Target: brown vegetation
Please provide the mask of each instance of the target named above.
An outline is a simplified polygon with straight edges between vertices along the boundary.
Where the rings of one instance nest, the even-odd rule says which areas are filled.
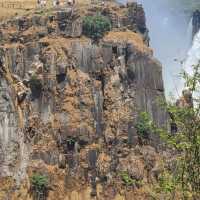
[[[10,18],[14,16],[16,16],[26,14],[33,10],[37,9],[37,0],[0,0],[0,21]],[[89,4],[92,2],[89,0],[77,0],[76,2],[81,6],[79,7],[84,6]],[[53,6],[52,3],[53,1],[51,0],[47,0],[47,8],[51,8]],[[66,0],[60,0],[62,5],[65,1]]]

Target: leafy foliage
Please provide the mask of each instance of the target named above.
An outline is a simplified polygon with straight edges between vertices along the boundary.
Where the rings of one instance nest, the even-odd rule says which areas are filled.
[[[135,180],[130,177],[128,173],[129,172],[124,171],[123,173],[122,171],[120,175],[122,180],[126,186],[131,186],[135,184]]]
[[[75,140],[71,138],[67,140],[68,144],[72,145],[75,144]]]
[[[111,24],[109,20],[105,17],[99,14],[98,14],[94,16],[86,16],[83,20],[83,33],[87,36],[94,40],[95,41],[97,41],[102,38],[107,31],[110,31],[111,27]]]
[[[153,123],[151,119],[151,118],[148,113],[144,112],[141,112],[139,115],[137,122],[135,126],[135,127],[137,131],[137,132],[141,138],[146,139],[150,138],[149,137],[149,135],[153,128]]]
[[[45,193],[46,189],[47,191],[48,185],[48,178],[46,176],[38,174],[33,174],[32,178],[31,176],[31,181],[32,189],[37,193]]]
[[[121,179],[126,187],[132,186],[134,187],[138,187],[138,188],[142,186],[143,184],[142,180],[137,180],[130,176],[128,172],[126,171],[124,171],[119,174]]]
[[[200,90],[200,65],[196,65],[198,66],[193,66],[193,73],[190,75],[185,72],[182,73],[183,77],[185,81],[185,85],[193,96],[193,104],[187,104],[183,107],[173,103],[169,103],[165,105],[168,112],[172,118],[173,123],[176,123],[177,127],[177,133],[173,135],[165,130],[159,130],[160,135],[163,140],[176,154],[177,159],[176,164],[173,170],[168,172],[175,177],[176,183],[176,188],[180,187],[183,195],[183,199],[188,199],[188,194],[192,195],[192,199],[200,199],[200,100],[198,95]],[[172,187],[166,187],[169,189]],[[164,188],[165,183],[162,187]],[[164,178],[163,181],[164,184]]]
[[[176,181],[173,176],[166,171],[159,177],[159,185],[163,192],[164,191],[166,193],[171,193],[175,190],[176,186]]]

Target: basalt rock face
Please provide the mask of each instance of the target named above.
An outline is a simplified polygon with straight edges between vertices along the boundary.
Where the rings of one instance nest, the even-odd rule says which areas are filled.
[[[141,111],[147,111],[159,127],[166,127],[166,114],[159,105],[157,100],[164,97],[164,91],[162,77],[162,69],[160,63],[153,58],[152,51],[147,45],[144,13],[141,7],[134,3],[120,9],[116,4],[98,7],[101,11],[112,20],[113,30],[105,35],[98,45],[93,43],[90,39],[82,36],[82,28],[81,15],[78,10],[67,10],[57,11],[47,16],[37,14],[8,21],[1,25],[1,46],[0,87],[1,91],[0,104],[0,199],[18,199],[22,200],[33,199],[30,187],[30,178],[33,173],[40,173],[47,176],[51,190],[46,198],[50,200],[71,200],[76,199],[89,200],[96,196],[100,199],[124,199],[131,200],[134,194],[139,199],[148,199],[148,194],[144,192],[141,182],[148,184],[156,179],[153,172],[158,171],[159,157],[155,147],[159,146],[159,138],[152,134],[147,145],[142,147],[138,146],[138,136],[134,126]],[[122,177],[124,172],[134,180],[134,184],[130,185]],[[94,14],[95,7],[89,7],[85,14]],[[116,25],[116,19],[122,22]]]
[[[200,28],[200,11],[198,10],[196,10],[193,14],[193,19],[192,23],[193,25],[193,35],[194,37],[196,33],[199,32]]]
[[[0,118],[1,116],[0,136],[1,145],[0,154],[0,164],[1,162],[0,168],[0,172],[1,176],[5,175],[8,176],[10,175],[9,170],[9,166],[15,165],[16,159],[14,162],[14,158],[20,159],[18,157],[16,149],[20,148],[17,142],[19,138],[18,139],[17,126],[18,126],[17,119],[17,115],[16,117],[14,106],[13,107],[10,95],[11,97],[11,91],[9,91],[9,88],[6,82],[1,75],[1,87],[0,85],[1,90],[1,94],[0,103],[1,113]]]

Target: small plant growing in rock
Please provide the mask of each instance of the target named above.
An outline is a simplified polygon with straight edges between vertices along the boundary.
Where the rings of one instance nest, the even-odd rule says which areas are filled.
[[[111,30],[111,24],[108,18],[105,17],[99,14],[98,14],[94,16],[86,16],[83,20],[83,33],[87,36],[94,40],[95,41],[97,41],[103,37],[105,33]]]
[[[141,112],[139,116],[136,124],[135,127],[139,136],[141,140],[143,139],[147,139],[145,140],[149,139],[149,134],[152,132],[153,128],[153,123],[148,113],[144,112]]]
[[[68,150],[73,151],[75,147],[75,142],[77,142],[73,139],[71,138],[67,140],[67,144]]]
[[[165,172],[162,174],[163,175],[159,177],[159,185],[162,191],[164,191],[166,193],[172,193],[175,189],[175,182],[176,184],[174,177],[169,174],[170,173]]]
[[[133,186],[135,184],[135,180],[130,177],[128,173],[129,172],[123,171],[125,172],[121,172],[120,176],[122,181],[123,181],[126,186]]]
[[[33,176],[31,178],[31,187],[33,194],[34,192],[34,197],[36,200],[45,199],[47,197],[48,187],[48,180],[47,176],[42,175],[35,173],[37,174],[33,174]]]

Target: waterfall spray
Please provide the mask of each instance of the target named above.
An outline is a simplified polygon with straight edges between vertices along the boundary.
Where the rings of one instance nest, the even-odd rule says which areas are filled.
[[[200,62],[200,29],[199,32],[195,35],[192,46],[188,52],[187,57],[184,63],[183,67],[186,72],[191,75],[192,75],[192,67],[196,65]]]
[[[189,50],[191,48],[193,37],[193,20],[192,16],[189,22],[187,30],[186,41],[188,44],[187,45]]]

